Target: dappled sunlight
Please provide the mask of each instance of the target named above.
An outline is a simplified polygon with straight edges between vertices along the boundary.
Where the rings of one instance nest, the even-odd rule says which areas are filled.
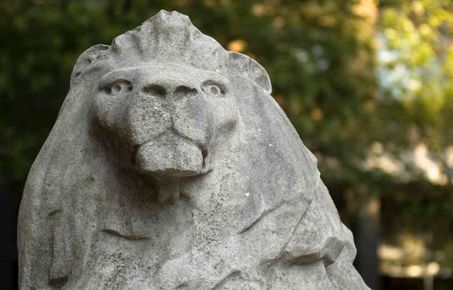
[[[434,184],[445,185],[448,181],[448,177],[443,168],[444,163],[451,168],[453,164],[453,147],[451,146],[445,150],[445,160],[437,160],[431,157],[432,156],[426,144],[420,143],[411,150],[404,152],[399,156],[395,156],[384,150],[383,144],[376,142],[371,147],[365,163],[365,166],[370,169],[378,169],[384,172],[398,177],[404,179],[410,179],[411,176],[418,177],[418,175],[413,172],[414,168],[420,170],[425,178]],[[413,164],[413,166],[404,166],[404,164]]]
[[[416,166],[422,170],[430,181],[434,183],[441,184],[446,184],[447,180],[446,175],[442,171],[441,164],[437,163],[429,157],[429,152],[427,146],[424,144],[420,144],[415,148],[414,153],[414,159]]]
[[[408,234],[404,234],[399,236],[397,245],[382,243],[378,249],[378,255],[380,259],[380,267],[382,272],[393,277],[420,277],[440,275],[448,275],[450,269],[446,268],[441,270],[440,262],[431,260],[433,258],[433,254],[427,249],[423,241],[418,237]]]
[[[384,152],[383,144],[377,142],[372,145],[367,159],[365,163],[365,166],[370,169],[379,169],[388,174],[395,175],[401,175],[402,171],[402,165],[397,159],[393,157],[389,154]]]
[[[227,45],[228,50],[237,52],[241,52],[245,50],[247,46],[247,44],[244,40],[238,39],[236,40],[234,40],[228,43],[228,47]]]

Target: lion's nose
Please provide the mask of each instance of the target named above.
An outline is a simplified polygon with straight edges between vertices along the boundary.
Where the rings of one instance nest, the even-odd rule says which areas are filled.
[[[188,81],[171,79],[161,80],[148,81],[140,90],[140,93],[134,97],[129,99],[129,103],[127,113],[127,126],[129,126],[135,143],[139,144],[165,132],[170,131],[179,135],[183,136],[197,144],[205,144],[208,134],[208,128],[211,124],[208,120],[209,114],[205,99],[202,93],[197,89],[198,83],[192,84]]]
[[[165,83],[153,83],[145,85],[142,89],[142,93],[156,97],[164,98],[168,98],[170,97],[176,99],[184,98],[185,97],[189,97],[198,94],[198,90],[194,86],[186,85],[176,85],[172,83]]]
[[[194,95],[198,94],[198,90],[196,88],[183,85],[181,85],[176,87],[173,93],[173,96],[176,98],[190,97]]]

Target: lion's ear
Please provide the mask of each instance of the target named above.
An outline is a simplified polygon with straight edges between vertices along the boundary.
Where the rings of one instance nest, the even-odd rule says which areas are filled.
[[[272,90],[270,79],[265,69],[257,62],[251,58],[243,54],[234,52],[229,52],[229,61],[227,62],[230,69],[238,71],[243,75],[253,81],[258,85],[263,88],[266,92],[270,94]]]
[[[106,54],[106,51],[111,47],[107,45],[99,44],[91,47],[84,51],[77,60],[75,65],[71,76],[71,80],[76,79],[84,73],[91,70],[98,65],[98,60],[103,59]]]

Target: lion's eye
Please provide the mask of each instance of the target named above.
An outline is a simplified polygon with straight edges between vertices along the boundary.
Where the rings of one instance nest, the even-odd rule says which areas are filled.
[[[223,97],[225,94],[225,87],[220,84],[209,81],[202,83],[202,87],[201,87],[204,92],[212,96],[217,97]]]
[[[118,80],[111,83],[101,86],[101,88],[106,94],[113,95],[117,95],[125,93],[132,91],[132,85],[129,81],[125,80]]]

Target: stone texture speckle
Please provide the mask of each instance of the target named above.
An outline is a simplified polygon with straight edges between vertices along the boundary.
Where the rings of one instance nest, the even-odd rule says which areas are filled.
[[[271,97],[271,84],[266,71],[255,61],[244,55],[224,50],[215,40],[203,34],[191,24],[189,18],[176,12],[162,11],[138,27],[117,37],[110,46],[97,45],[84,52],[77,61],[71,80],[71,87],[54,127],[29,173],[19,214],[20,289],[327,289],[368,289],[352,265],[355,249],[351,233],[341,222],[336,209],[319,175],[314,157],[303,144],[285,115]]]

